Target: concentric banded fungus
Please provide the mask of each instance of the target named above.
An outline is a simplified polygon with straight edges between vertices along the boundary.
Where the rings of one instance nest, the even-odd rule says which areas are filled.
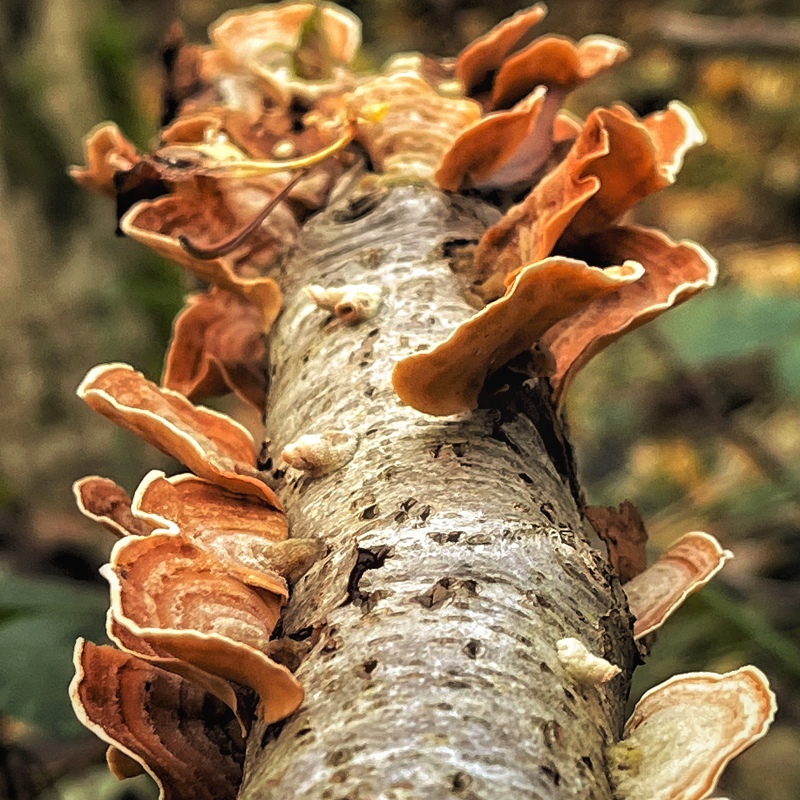
[[[332,3],[321,4],[286,2],[246,12],[235,11],[224,15],[209,28],[209,36],[230,63],[258,76],[263,80],[267,94],[284,106],[288,106],[294,96],[308,104],[326,93],[345,90],[354,80],[341,66],[350,62],[358,49],[361,38],[361,21],[347,10]],[[315,45],[309,48],[308,38],[313,38]]]
[[[274,492],[263,482],[255,465],[253,438],[241,425],[225,415],[191,403],[183,396],[167,389],[161,389],[126,364],[107,364],[93,368],[79,386],[78,395],[93,409],[184,464],[196,474],[235,492],[260,497],[276,509],[282,508]]]
[[[711,794],[727,762],[765,735],[774,717],[777,703],[765,676],[756,667],[748,666],[727,674],[693,673],[676,676],[646,693],[638,703],[626,725],[622,741],[609,750],[610,774],[617,796],[622,800],[699,800]]]
[[[680,538],[661,554],[656,562],[624,585],[631,612],[635,618],[634,637],[638,639],[659,628],[664,622],[683,602],[686,598],[711,580],[733,555],[730,551],[724,550],[713,536],[703,532],[690,532]]]
[[[76,674],[70,686],[70,695],[75,712],[81,722],[99,737],[110,744],[108,761],[118,778],[138,774],[129,761],[136,761],[154,778],[160,789],[160,800],[233,800],[236,796],[241,778],[244,746],[231,714],[206,693],[175,675],[107,646],[97,646],[79,639],[76,644],[74,658]]]
[[[303,574],[320,553],[321,542],[313,539],[287,539],[288,529],[286,517],[259,498],[232,493],[221,487],[193,475],[185,474],[166,478],[161,471],[150,471],[137,489],[133,502],[133,513],[151,525],[171,533],[179,533],[226,565],[247,585],[268,589],[280,595],[286,595],[286,581],[295,581]],[[258,576],[256,583],[251,583],[239,573],[243,570]]]
[[[233,270],[237,260],[253,254],[254,249],[261,249],[260,257],[266,264],[287,245],[286,237],[293,238],[297,228],[296,220],[289,211],[277,210],[269,229],[278,232],[280,238],[274,239],[269,232],[249,239],[246,247],[228,257],[202,259],[191,255],[180,245],[179,236],[184,236],[193,241],[219,242],[255,214],[249,206],[239,217],[232,212],[228,200],[222,194],[216,180],[209,178],[198,178],[180,185],[176,192],[151,201],[142,201],[131,207],[120,221],[120,229],[128,236],[146,245],[162,256],[179,264],[202,279],[245,298],[261,310],[264,330],[269,330],[281,308],[280,290],[273,279],[266,277],[242,277]]]
[[[127,535],[147,535],[152,528],[144,521],[134,516],[131,510],[131,499],[125,490],[110,479],[97,476],[88,476],[73,482],[73,492],[78,508],[85,516],[101,525],[118,538]]]
[[[89,189],[111,195],[115,195],[114,176],[117,172],[131,170],[141,159],[133,144],[126,139],[115,123],[105,122],[97,126],[85,137],[84,146],[86,167],[70,167],[70,175],[75,181]]]
[[[256,306],[233,293],[215,287],[206,292],[190,295],[186,300],[186,305],[174,320],[172,336],[166,356],[162,385],[193,399],[222,395],[232,391],[263,413],[265,408],[267,390],[266,357],[262,315]]]
[[[430,181],[440,160],[460,131],[480,117],[481,107],[472,100],[442,96],[417,73],[408,71],[376,76],[361,85],[347,97],[348,113],[362,117],[368,109],[387,104],[388,110],[381,120],[359,119],[356,138],[365,147],[376,170],[405,181],[410,180]]]
[[[640,278],[643,273],[641,266],[632,261],[602,270],[573,259],[554,257],[526,267],[520,271],[506,295],[483,309],[458,327],[447,340],[430,351],[405,358],[395,365],[392,376],[393,387],[402,401],[427,414],[446,415],[468,411],[477,407],[479,394],[487,375],[532,346],[552,325],[576,312],[594,300]]]
[[[667,110],[639,121],[625,106],[616,105],[609,109],[598,108],[590,114],[565,159],[536,185],[524,202],[511,208],[499,222],[487,230],[480,242],[476,254],[476,272],[484,294],[489,299],[498,296],[520,266],[542,259],[552,252],[567,253],[589,235],[601,232],[644,197],[674,182],[677,169],[687,148],[702,141],[702,134],[690,112],[678,103],[671,103]]]
[[[586,238],[577,253],[591,254],[605,263],[616,263],[623,258],[630,258],[642,264],[645,273],[641,280],[591,304],[568,319],[556,324],[542,338],[557,366],[550,377],[554,398],[560,401],[577,373],[592,357],[621,336],[643,325],[670,308],[675,307],[699,292],[714,285],[717,277],[717,262],[699,245],[687,241],[675,243],[660,231],[639,227],[617,226]]]
[[[488,78],[500,68],[509,53],[513,52],[529,31],[545,17],[547,10],[545,3],[538,3],[531,7],[517,12],[511,17],[502,21],[483,36],[475,40],[465,48],[456,59],[455,74],[462,84],[465,94],[470,95],[484,84]]]
[[[111,584],[111,609],[114,620],[159,652],[166,652],[201,670],[252,687],[260,697],[259,715],[267,722],[274,722],[292,713],[302,701],[304,691],[288,670],[265,655],[271,633],[279,616],[282,598],[277,595],[248,588],[215,558],[179,536],[155,533],[147,537],[120,540],[112,551],[111,562],[100,570]]]

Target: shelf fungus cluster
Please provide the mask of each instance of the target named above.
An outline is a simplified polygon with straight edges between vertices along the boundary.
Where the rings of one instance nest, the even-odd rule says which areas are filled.
[[[239,423],[192,401],[231,392],[266,414],[268,334],[282,310],[280,280],[306,220],[326,205],[341,175],[365,170],[383,195],[398,183],[426,184],[434,191],[480,195],[505,213],[480,239],[465,273],[482,308],[430,351],[400,354],[391,379],[400,401],[427,415],[451,415],[476,409],[488,375],[535,348],[541,357],[528,367],[558,408],[577,370],[608,343],[715,283],[716,263],[701,247],[634,224],[625,217],[637,201],[674,183],[687,151],[705,140],[693,114],[678,101],[642,118],[619,103],[578,118],[563,107],[571,92],[629,57],[625,43],[603,35],[577,41],[535,32],[547,9],[540,2],[503,22],[451,59],[409,53],[394,57],[373,75],[351,69],[360,43],[360,20],[329,2],[285,2],[227,14],[211,26],[209,46],[185,45],[179,26],[168,33],[163,126],[152,152],[140,152],[112,122],[99,125],[85,139],[86,165],[71,171],[80,184],[115,198],[119,231],[186,269],[198,284],[176,319],[160,386],[123,363],[92,368],[77,392],[93,409],[182,463],[190,472],[170,477],[151,471],[132,495],[106,478],[91,475],[74,485],[79,509],[118,539],[102,572],[111,586],[107,633],[115,647],[78,642],[71,694],[78,717],[109,744],[108,765],[120,778],[148,771],[166,798],[233,798],[237,794],[254,699],[260,720],[273,723],[293,713],[303,700],[303,688],[278,658],[272,638],[291,583],[321,554],[318,541],[290,538],[283,505],[257,466],[252,438]],[[727,761],[765,731],[775,707],[762,675],[747,667],[727,676],[692,675],[676,678],[644,697],[610,759],[619,797],[701,798]],[[687,534],[646,570],[641,535],[629,549],[609,527],[606,540],[628,595],[638,639],[654,631],[686,596],[711,578],[730,555],[705,533]],[[376,276],[370,284],[305,288],[309,300],[338,320],[320,327],[333,336],[380,314],[392,304]],[[281,453],[284,463],[318,479],[348,464],[360,442],[343,419],[342,429],[301,436]],[[589,686],[612,680],[619,670],[574,638],[557,643],[564,672]],[[705,727],[702,736],[681,720],[697,716]]]

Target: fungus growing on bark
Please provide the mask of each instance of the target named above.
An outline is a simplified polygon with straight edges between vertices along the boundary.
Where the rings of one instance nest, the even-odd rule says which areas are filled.
[[[711,580],[734,554],[730,551],[723,549],[714,537],[704,532],[690,532],[681,537],[658,557],[657,561],[625,584],[624,588],[634,619],[634,637],[638,639],[659,628],[670,615],[681,606],[684,600]]]
[[[98,476],[88,476],[73,482],[73,492],[78,508],[85,516],[101,525],[118,538],[128,535],[146,535],[153,529],[144,521],[133,515],[131,508],[131,498],[124,489],[112,480]]]
[[[100,570],[111,586],[111,613],[114,621],[151,646],[210,674],[250,686],[260,696],[259,716],[266,722],[275,722],[293,712],[302,701],[304,691],[288,670],[270,659],[265,653],[284,598],[269,589],[253,589],[242,583],[241,576],[257,585],[264,582],[258,574],[247,575],[245,570],[233,570],[179,535],[155,533],[147,537],[123,539],[116,544],[109,563]]]
[[[125,364],[112,363],[92,368],[77,389],[78,394],[91,408],[165,453],[174,457],[198,475],[238,493],[258,496],[277,509],[282,508],[276,495],[263,481],[255,465],[254,444],[251,436],[240,424],[223,414],[191,403],[182,395],[168,389],[161,389]]]
[[[184,309],[176,316],[165,362],[162,386],[179,392],[191,400],[227,394],[230,390],[264,414],[267,393],[266,354],[262,315],[258,308],[248,301],[229,291],[214,287],[206,292],[193,294],[187,297]]]
[[[344,324],[353,325],[373,317],[380,307],[382,292],[380,287],[369,284],[360,284],[326,288],[316,285],[311,285],[304,288],[305,293],[318,308],[332,312],[336,318],[340,319]]]
[[[71,166],[69,174],[76,182],[89,189],[113,196],[115,193],[114,174],[132,169],[141,159],[134,145],[126,139],[116,124],[111,122],[103,122],[91,130],[84,139],[85,167]]]
[[[502,21],[488,32],[465,47],[456,59],[455,74],[462,84],[465,95],[470,95],[484,84],[488,78],[500,68],[509,53],[514,51],[529,31],[545,17],[547,10],[545,3],[538,3],[531,7],[518,11],[513,16]]]
[[[506,295],[483,309],[458,327],[449,338],[432,350],[405,358],[395,365],[392,375],[394,389],[402,401],[423,412],[435,415],[446,415],[468,411],[477,407],[479,395],[486,376],[520,353],[532,347],[552,325],[576,312],[597,298],[615,291],[618,287],[640,279],[644,270],[634,262],[626,262],[620,266],[599,269],[573,259],[554,257],[530,265],[521,270]]]
[[[625,500],[619,507],[585,506],[584,514],[601,540],[606,544],[609,561],[623,584],[645,570],[647,565],[646,543],[648,538],[644,523],[634,504],[629,500]]]
[[[570,637],[559,640],[556,645],[559,660],[563,667],[570,675],[581,683],[592,685],[602,684],[612,679],[621,672],[621,667],[612,664],[605,659],[592,654],[584,644],[577,639]]]
[[[542,259],[553,252],[568,254],[588,236],[602,232],[644,197],[673,183],[684,154],[688,148],[705,140],[691,112],[679,103],[671,103],[666,111],[639,120],[623,105],[596,109],[587,118],[577,139],[564,159],[537,184],[523,202],[511,208],[500,221],[487,230],[480,242],[476,254],[476,279],[486,300],[499,296],[521,266]]]
[[[75,675],[69,688],[74,711],[82,723],[110,745],[107,757],[110,768],[118,778],[131,777],[145,770],[155,779],[160,791],[159,800],[185,800],[188,796],[200,800],[234,800],[241,780],[244,745],[238,727],[229,711],[202,690],[179,677],[128,654],[78,639],[74,652]]]
[[[161,471],[153,470],[144,477],[134,496],[131,513],[152,527],[171,533],[179,533],[232,569],[263,575],[265,580],[272,582],[273,592],[286,594],[286,582],[295,582],[321,553],[322,543],[315,539],[288,539],[288,524],[285,515],[258,497],[235,494],[211,482],[190,474],[177,475],[167,478]],[[245,584],[270,588],[270,583],[252,584],[239,575]]]
[[[319,434],[304,434],[295,441],[285,446],[281,454],[281,459],[291,467],[305,472],[314,477],[320,477],[340,469],[352,459],[358,447],[359,440],[357,435],[348,431],[329,430]]]
[[[285,2],[245,12],[231,11],[209,27],[209,36],[229,63],[261,78],[267,95],[283,106],[288,106],[293,98],[309,104],[325,94],[344,91],[354,83],[352,75],[343,67],[351,61],[361,43],[361,23],[357,17],[345,9],[331,3],[321,4]]]
[[[638,703],[625,727],[622,741],[609,749],[610,775],[617,796],[622,800],[700,800],[710,794],[728,762],[766,734],[776,711],[775,698],[763,673],[755,667],[747,666],[726,674],[706,673],[690,673],[673,677],[645,694]]]

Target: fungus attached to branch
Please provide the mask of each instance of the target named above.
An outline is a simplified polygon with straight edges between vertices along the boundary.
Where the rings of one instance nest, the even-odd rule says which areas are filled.
[[[602,684],[612,679],[621,672],[621,667],[612,664],[605,659],[592,654],[584,644],[575,638],[565,638],[557,641],[557,650],[559,661],[570,676],[581,683],[592,685]]]
[[[190,403],[182,394],[158,387],[128,365],[111,363],[92,368],[79,386],[78,394],[91,408],[187,466],[195,473],[235,492],[261,497],[276,509],[282,508],[275,494],[263,481],[255,465],[254,444],[251,436],[240,424],[224,414]]]
[[[69,174],[76,182],[87,188],[113,196],[115,192],[114,177],[116,173],[131,170],[141,159],[133,144],[126,139],[116,124],[111,122],[104,122],[92,129],[84,140],[86,167],[71,166]]]
[[[348,431],[329,430],[319,434],[304,434],[295,441],[285,446],[281,454],[281,459],[291,467],[307,473],[313,477],[320,477],[331,473],[343,467],[353,458],[358,447],[359,439],[357,435]]]
[[[704,532],[690,532],[681,537],[659,556],[656,562],[626,583],[623,588],[627,596],[631,612],[635,618],[634,629],[634,638],[639,639],[660,627],[671,614],[681,606],[684,600],[711,580],[733,556],[731,551],[723,549],[714,537]]]
[[[231,568],[178,535],[156,533],[146,537],[121,540],[112,551],[111,562],[100,570],[111,586],[111,613],[115,621],[152,647],[208,673],[249,686],[257,692],[261,700],[259,714],[264,721],[273,722],[285,717],[298,707],[303,697],[303,689],[287,669],[271,660],[266,654],[271,633],[279,616],[283,597],[269,590],[248,588]],[[258,585],[261,576],[243,576]]]
[[[118,538],[129,535],[148,535],[153,528],[147,522],[136,517],[131,511],[131,498],[123,488],[111,480],[98,476],[88,476],[74,482],[72,487],[78,509],[88,518],[98,523]]]
[[[310,285],[304,288],[305,293],[318,308],[332,312],[336,318],[341,320],[345,325],[353,325],[373,317],[377,313],[381,303],[382,291],[380,287],[369,284],[358,284],[327,288],[316,285]]]
[[[608,750],[611,781],[620,800],[701,800],[711,793],[728,762],[766,734],[776,711],[775,698],[764,675],[756,667],[748,666],[727,674],[693,673],[675,676],[646,693],[640,700],[626,724],[622,740]]]
[[[435,415],[449,415],[475,409],[486,376],[532,346],[555,323],[573,314],[594,300],[640,278],[644,271],[636,262],[627,262],[620,266],[599,269],[573,259],[554,257],[526,267],[520,271],[506,295],[483,309],[458,327],[449,338],[431,351],[407,357],[396,364],[392,376],[394,389],[402,401],[422,412]]]
[[[160,790],[159,800],[234,800],[241,780],[244,746],[235,721],[229,711],[202,690],[179,677],[128,654],[78,639],[74,656],[76,674],[70,686],[70,696],[78,720],[109,744],[108,763],[115,775],[121,779],[147,771],[155,780]]]
[[[214,287],[206,292],[193,294],[186,298],[186,306],[174,319],[172,335],[165,360],[162,386],[180,392],[190,400],[221,395],[231,391],[264,414],[267,391],[266,364],[266,350],[261,313],[256,306],[232,292]]]

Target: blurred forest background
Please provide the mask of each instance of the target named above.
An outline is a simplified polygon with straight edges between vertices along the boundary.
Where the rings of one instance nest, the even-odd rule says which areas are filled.
[[[640,508],[648,527],[653,555],[687,530],[709,530],[737,557],[664,626],[646,666],[637,671],[633,697],[676,672],[706,669],[724,671],[752,662],[767,672],[779,697],[779,717],[770,735],[731,765],[718,792],[736,800],[796,800],[800,792],[800,288],[800,8],[795,0],[732,0],[724,5],[708,0],[550,0],[550,13],[538,30],[573,36],[604,32],[630,42],[634,54],[628,62],[571,97],[567,106],[580,114],[620,98],[641,114],[660,108],[675,97],[691,105],[708,135],[709,144],[690,155],[677,185],[637,206],[637,221],[701,242],[721,261],[719,286],[613,346],[586,369],[573,388],[568,417],[590,503],[615,505],[629,497]],[[154,798],[146,779],[119,784],[105,770],[102,745],[74,720],[67,698],[73,641],[78,634],[101,642],[108,589],[96,571],[111,549],[110,537],[77,514],[70,489],[73,479],[96,472],[133,489],[148,469],[170,467],[157,453],[93,415],[73,394],[87,369],[102,361],[126,361],[158,380],[173,317],[190,285],[184,275],[137,244],[115,237],[112,203],[83,193],[66,175],[67,165],[82,162],[81,138],[95,123],[112,118],[137,145],[146,148],[156,135],[159,113],[160,43],[170,22],[182,18],[190,41],[204,42],[207,23],[238,3],[211,0],[1,0],[0,13],[0,426],[3,431],[0,470],[0,798]],[[450,56],[521,3],[435,0],[357,0],[344,2],[364,20],[363,68],[377,66],[390,54],[408,49]],[[239,415],[242,406],[221,404]]]

